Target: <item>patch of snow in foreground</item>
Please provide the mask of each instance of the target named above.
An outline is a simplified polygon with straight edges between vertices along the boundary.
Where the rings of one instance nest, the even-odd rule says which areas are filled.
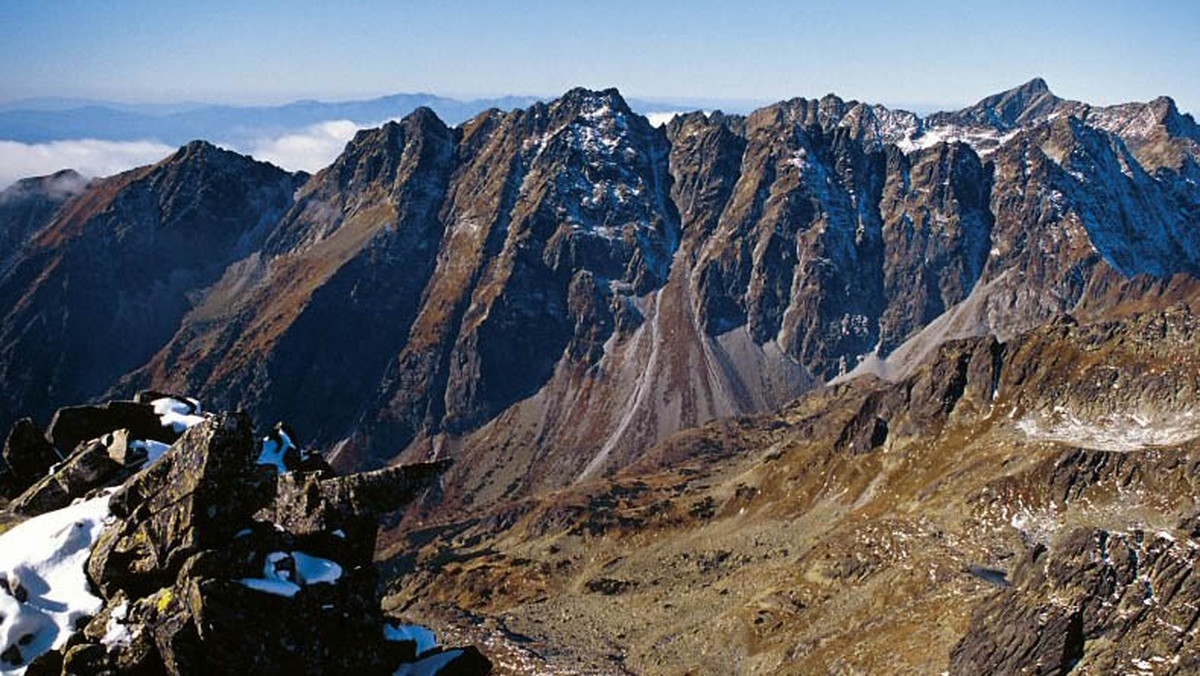
[[[304,585],[321,584],[333,584],[339,580],[343,571],[339,564],[333,561],[296,551],[291,555],[295,563],[296,575],[300,584]]]
[[[1082,420],[1072,412],[1058,406],[1052,414],[1045,416],[1027,416],[1018,422],[1018,428],[1032,439],[1065,443],[1093,450],[1128,452],[1152,447],[1176,445],[1200,437],[1200,421],[1193,411],[1159,415],[1153,417],[1139,413],[1118,413],[1105,415],[1093,420]]]
[[[0,535],[0,575],[7,581],[11,594],[0,587],[0,653],[6,654],[15,645],[21,656],[20,664],[0,659],[0,674],[23,674],[29,661],[52,649],[61,648],[75,631],[78,622],[97,613],[103,606],[103,601],[92,593],[84,568],[93,546],[103,531],[109,512],[109,491],[98,497],[29,519]],[[28,596],[20,602],[15,595],[19,587]]]
[[[239,581],[245,587],[258,591],[279,596],[290,598],[300,591],[300,587],[294,583],[284,580],[256,578],[244,578]]]
[[[147,458],[143,466],[148,466],[157,462],[170,448],[170,444],[155,440],[134,440],[129,444],[132,448],[145,450]]]
[[[395,672],[393,676],[435,676],[451,662],[462,654],[462,650],[452,650],[439,653],[413,663],[404,664]]]
[[[296,448],[289,435],[284,430],[278,430],[279,441],[269,436],[262,439],[262,450],[256,464],[274,467],[279,474],[284,474],[289,471],[284,462],[284,456],[291,449]]]
[[[111,611],[107,622],[105,635],[101,638],[101,643],[106,646],[128,646],[136,635],[136,631],[131,633],[126,623],[129,609],[128,602],[123,602]]]
[[[265,558],[263,578],[244,578],[239,581],[245,587],[266,593],[290,598],[300,591],[301,587],[317,584],[334,584],[341,578],[343,571],[340,565],[333,561],[301,552],[280,552],[270,552]],[[289,560],[292,564],[289,568],[286,564]]]
[[[155,399],[151,403],[163,426],[172,428],[177,434],[207,419],[202,414],[199,402],[193,399],[182,400],[170,397]]]
[[[433,649],[438,645],[435,633],[427,628],[415,625],[397,625],[385,623],[383,631],[385,640],[393,642],[412,641],[416,644],[416,654],[421,655]]]

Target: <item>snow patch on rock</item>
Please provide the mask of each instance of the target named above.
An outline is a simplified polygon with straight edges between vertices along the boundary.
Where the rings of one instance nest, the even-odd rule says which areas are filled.
[[[98,497],[32,518],[0,535],[0,610],[0,655],[0,674],[23,674],[27,663],[45,652],[62,647],[82,620],[95,614],[103,607],[103,601],[93,594],[85,570],[91,550],[103,531],[109,515],[109,490]]]
[[[171,397],[164,397],[151,402],[155,412],[159,417],[164,427],[169,427],[179,434],[206,419],[201,410],[200,403],[194,399],[179,399]]]
[[[439,653],[413,663],[404,664],[395,672],[393,676],[435,676],[453,661],[463,654],[463,650],[451,650]]]
[[[290,598],[300,591],[303,587],[318,584],[335,584],[343,574],[342,566],[333,561],[301,552],[286,552],[278,551],[266,554],[262,578],[244,578],[238,581],[245,587],[262,592]]]
[[[146,455],[145,466],[151,465],[158,461],[170,448],[170,444],[155,440],[135,440],[129,443],[131,448],[145,451]]]
[[[288,434],[281,429],[277,431],[278,439],[269,436],[262,439],[262,450],[257,460],[257,464],[274,467],[279,474],[283,474],[289,471],[284,461],[284,457],[288,451],[297,448]]]
[[[437,647],[438,643],[434,632],[428,628],[416,625],[401,625],[388,623],[384,625],[383,633],[386,640],[393,642],[411,641],[416,644],[416,655],[421,655]]]
[[[105,635],[101,638],[101,643],[106,646],[128,646],[139,632],[139,628],[131,631],[126,622],[128,617],[129,605],[125,601],[112,610],[107,621]]]
[[[923,131],[916,130],[914,134],[898,139],[895,144],[906,154],[932,147],[942,143],[951,144],[957,142],[962,142],[970,146],[983,156],[1003,145],[1016,136],[1022,130],[1019,129],[1004,133],[992,128],[984,127],[965,127],[954,125],[946,125],[930,128]]]
[[[1146,448],[1177,445],[1200,437],[1200,418],[1192,411],[1159,414],[1129,413],[1112,413],[1092,419],[1082,418],[1061,406],[1050,413],[1042,415],[1030,414],[1018,421],[1017,426],[1029,439],[1064,443],[1094,450],[1125,452],[1141,450]]]

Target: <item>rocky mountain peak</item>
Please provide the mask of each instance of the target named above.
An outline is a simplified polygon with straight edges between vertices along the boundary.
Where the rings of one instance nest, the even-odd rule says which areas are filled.
[[[1157,119],[1170,135],[1193,139],[1200,142],[1200,128],[1191,114],[1181,112],[1172,98],[1167,96],[1160,96],[1149,103],[1148,107],[1153,111]]]
[[[961,113],[970,120],[980,124],[985,124],[1007,130],[1054,112],[1063,101],[1053,94],[1044,80],[1039,76],[1019,86],[985,98]]]
[[[22,179],[0,192],[0,275],[4,271],[36,231],[43,226],[56,211],[71,198],[85,191],[90,183],[89,179],[70,169],[64,169],[51,175]]]
[[[239,154],[219,147],[205,140],[198,139],[189,142],[180,147],[166,162],[196,161],[200,159],[217,158],[228,156],[244,157]]]
[[[1026,95],[1033,96],[1052,93],[1046,81],[1041,77],[1035,77],[1010,91],[1021,92]]]
[[[435,133],[441,133],[448,128],[436,113],[429,107],[421,106],[398,120],[389,120],[378,127],[359,130],[347,147],[384,143],[402,138],[401,134]]]
[[[445,127],[445,124],[434,110],[426,106],[419,106],[401,120],[406,124],[413,126],[431,125],[437,127]]]
[[[195,140],[182,146],[173,154],[154,165],[129,171],[106,180],[114,186],[132,185],[175,186],[174,190],[165,190],[160,207],[169,209],[173,205],[179,205],[183,195],[227,181],[240,181],[255,184],[273,184],[273,188],[283,184],[298,185],[309,177],[305,172],[288,172],[274,165],[202,140]],[[254,192],[247,186],[246,194]]]
[[[608,88],[600,90],[594,90],[581,87],[577,87],[568,91],[551,105],[555,107],[569,108],[577,111],[581,114],[596,114],[606,110],[618,113],[628,114],[632,112],[627,103],[617,88]]]
[[[1026,82],[1012,88],[984,98],[977,105],[988,105],[1012,102],[1028,104],[1044,96],[1055,97],[1044,78],[1036,77]]]
[[[402,156],[409,144],[419,143],[425,139],[436,139],[443,143],[451,142],[452,132],[432,110],[426,107],[420,107],[398,121],[392,120],[376,128],[360,130],[347,145],[345,150],[330,167],[320,172],[316,185],[330,178],[335,178],[334,184],[339,188],[346,188],[353,184],[355,190],[362,190],[371,184],[395,182],[402,163]]]
[[[537,107],[530,109],[536,119],[543,119],[546,126],[542,143],[560,135],[567,139],[569,146],[583,151],[590,159],[597,160],[608,157],[628,144],[631,128],[636,126],[642,131],[649,131],[649,126],[642,117],[632,111],[617,89],[593,90],[576,87],[550,103],[544,108],[546,116],[542,118],[537,114],[543,110]],[[565,130],[570,132],[565,135],[561,134]]]

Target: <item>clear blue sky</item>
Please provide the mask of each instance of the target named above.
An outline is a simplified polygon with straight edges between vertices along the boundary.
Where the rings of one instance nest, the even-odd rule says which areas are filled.
[[[609,1],[441,2],[437,0],[347,3],[288,1],[197,2],[62,0],[3,0],[0,13],[0,99],[61,95],[139,101],[275,102],[303,97],[348,98],[418,90],[452,95],[518,93],[549,95],[574,86],[618,86],[626,95],[676,98],[775,99],[835,92],[846,98],[924,106],[962,105],[1040,74],[1060,96],[1104,103],[1172,95],[1186,112],[1200,110],[1200,0],[984,2],[947,1],[839,2],[700,0],[695,2]]]

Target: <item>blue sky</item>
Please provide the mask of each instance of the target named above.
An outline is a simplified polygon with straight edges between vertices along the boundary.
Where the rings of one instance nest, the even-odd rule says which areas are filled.
[[[75,96],[135,101],[193,100],[266,103],[305,97],[337,99],[419,90],[451,95],[556,94],[572,86],[617,86],[628,96],[770,100],[835,92],[844,97],[929,108],[962,105],[1040,74],[1060,96],[1104,103],[1172,95],[1186,112],[1200,109],[1200,1],[1123,2],[945,2],[739,2],[735,0],[684,2],[402,2],[310,3],[298,1],[189,2],[5,0],[0,13],[0,98]]]

